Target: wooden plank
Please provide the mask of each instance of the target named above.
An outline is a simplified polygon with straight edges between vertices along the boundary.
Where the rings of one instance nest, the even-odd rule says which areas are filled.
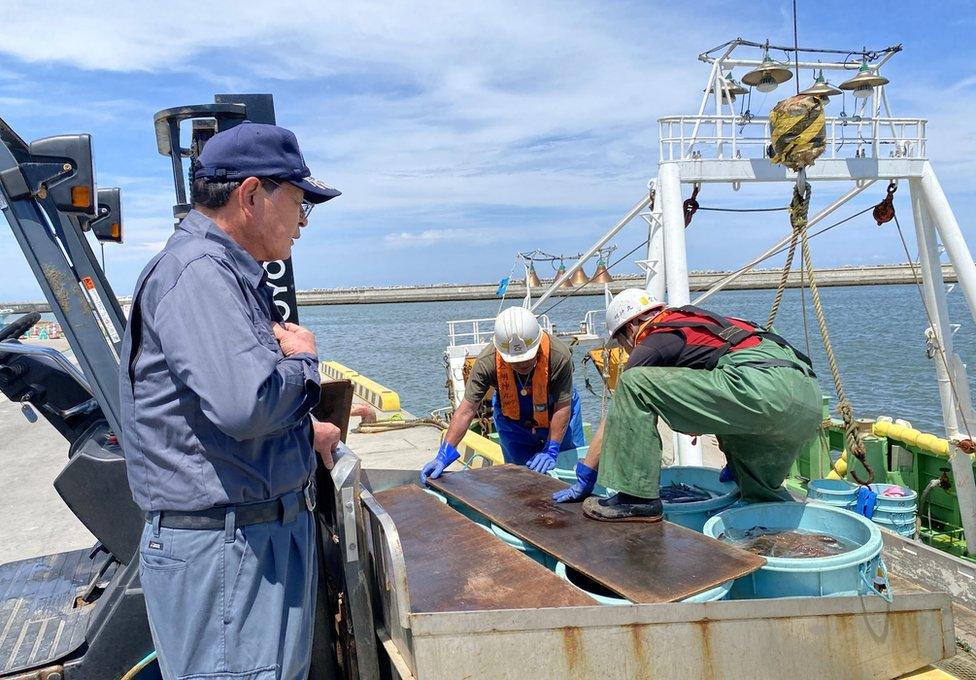
[[[396,525],[405,560],[411,613],[579,606],[595,605],[595,601],[545,568],[414,485],[406,485],[373,494]]]
[[[478,510],[496,524],[555,557],[622,596],[636,603],[654,603],[680,600],[757,570],[766,562],[763,558],[672,523],[616,523],[600,522],[585,518],[580,503],[559,504],[552,501],[552,494],[567,485],[551,477],[535,473],[522,466],[502,465],[447,474],[431,482],[435,488]]]

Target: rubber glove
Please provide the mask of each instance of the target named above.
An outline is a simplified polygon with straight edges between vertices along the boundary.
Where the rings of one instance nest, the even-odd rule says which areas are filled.
[[[869,519],[873,517],[877,503],[877,493],[865,486],[862,486],[858,489],[855,504],[855,511]]]
[[[568,488],[559,491],[553,494],[553,500],[557,502],[575,502],[580,501],[591,494],[596,483],[597,477],[597,471],[591,468],[581,461],[579,461],[576,466],[577,482]]]
[[[545,474],[555,467],[560,447],[560,443],[555,441],[549,440],[546,444],[545,448],[530,459],[526,464],[528,468],[538,473]]]
[[[724,483],[732,481],[736,481],[735,475],[733,471],[727,463],[720,471],[719,482]]]
[[[420,481],[421,485],[426,485],[428,478],[436,479],[443,473],[444,469],[452,463],[460,458],[460,453],[454,446],[447,442],[443,441],[435,458],[424,465],[420,474]]]

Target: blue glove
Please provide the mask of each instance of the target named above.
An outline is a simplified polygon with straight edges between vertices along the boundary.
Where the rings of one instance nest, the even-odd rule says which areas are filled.
[[[444,469],[452,463],[460,458],[460,452],[452,445],[445,441],[443,441],[435,458],[424,465],[422,469],[419,477],[421,485],[426,485],[428,478],[436,479],[443,473]]]
[[[560,443],[555,441],[549,440],[543,450],[531,458],[526,464],[528,468],[541,474],[545,474],[555,467],[560,447]]]
[[[578,502],[591,494],[596,483],[597,477],[597,471],[591,468],[581,461],[579,461],[576,466],[577,482],[568,488],[559,491],[553,494],[553,500],[557,502]]]
[[[873,518],[877,503],[877,493],[873,491],[867,486],[862,486],[858,488],[855,504],[855,508],[856,512],[869,519]]]
[[[724,483],[733,481],[737,481],[734,473],[730,466],[727,464],[720,470],[719,482]]]

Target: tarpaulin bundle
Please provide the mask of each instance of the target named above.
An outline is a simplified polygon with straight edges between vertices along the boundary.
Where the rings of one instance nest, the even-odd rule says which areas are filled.
[[[779,102],[772,110],[769,115],[771,130],[770,160],[775,164],[780,164],[796,171],[811,165],[825,151],[825,117],[821,98],[810,95],[797,95]]]

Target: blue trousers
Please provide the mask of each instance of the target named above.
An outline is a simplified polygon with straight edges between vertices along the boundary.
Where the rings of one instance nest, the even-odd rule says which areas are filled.
[[[312,513],[286,507],[286,520],[215,530],[174,529],[145,524],[140,549],[140,575],[150,625],[162,676],[167,680],[306,680],[310,663],[317,574],[315,526]]]
[[[498,433],[505,463],[523,465],[531,458],[542,450],[548,440],[549,430],[545,428],[538,428],[534,431],[518,422],[505,417],[502,413],[497,393],[493,398],[493,422]],[[561,451],[582,447],[586,445],[582,419],[580,399],[577,391],[574,387],[572,396],[570,421],[560,447]]]

